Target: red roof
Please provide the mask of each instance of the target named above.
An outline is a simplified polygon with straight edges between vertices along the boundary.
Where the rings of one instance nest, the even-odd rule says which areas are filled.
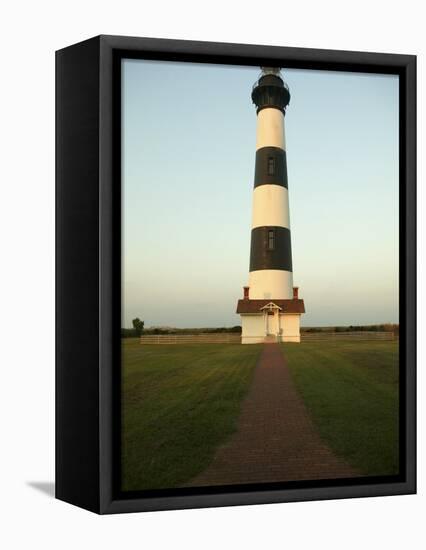
[[[270,299],[240,299],[238,301],[236,313],[240,314],[243,313],[262,313],[261,308],[262,308],[271,302],[281,308],[283,313],[305,313],[304,303],[303,299],[280,299],[276,300]]]

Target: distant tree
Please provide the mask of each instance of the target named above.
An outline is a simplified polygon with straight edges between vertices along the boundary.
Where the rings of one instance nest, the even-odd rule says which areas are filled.
[[[132,324],[138,336],[141,336],[143,332],[144,326],[144,321],[142,321],[138,318],[136,318],[132,320]]]

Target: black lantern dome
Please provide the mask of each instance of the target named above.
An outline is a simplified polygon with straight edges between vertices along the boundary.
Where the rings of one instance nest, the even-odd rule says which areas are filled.
[[[270,107],[279,109],[285,114],[286,108],[290,101],[290,94],[288,86],[281,77],[280,70],[279,68],[269,67],[262,67],[262,72],[257,82],[254,84],[251,97],[253,102],[257,108],[257,113],[262,109]]]

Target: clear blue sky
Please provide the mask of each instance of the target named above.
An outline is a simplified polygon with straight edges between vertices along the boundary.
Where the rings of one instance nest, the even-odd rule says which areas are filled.
[[[162,325],[183,327],[226,326],[241,324],[234,307],[248,278],[251,215],[256,133],[256,114],[250,98],[251,88],[260,73],[259,68],[134,60],[124,60],[123,65],[123,179],[123,326],[131,326],[131,319],[138,316],[145,321],[145,326]],[[398,76],[284,69],[283,75],[290,88],[291,101],[285,116],[294,279],[308,312],[301,318],[304,326],[398,322]]]

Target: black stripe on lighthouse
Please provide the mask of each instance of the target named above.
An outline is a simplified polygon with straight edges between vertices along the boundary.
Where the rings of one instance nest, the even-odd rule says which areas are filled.
[[[266,146],[261,148],[256,151],[254,189],[260,185],[271,184],[279,185],[288,188],[286,152],[279,147]]]
[[[251,238],[250,265],[250,271],[264,270],[267,269],[292,271],[292,261],[290,231],[288,228],[276,226],[263,226],[252,229]]]

